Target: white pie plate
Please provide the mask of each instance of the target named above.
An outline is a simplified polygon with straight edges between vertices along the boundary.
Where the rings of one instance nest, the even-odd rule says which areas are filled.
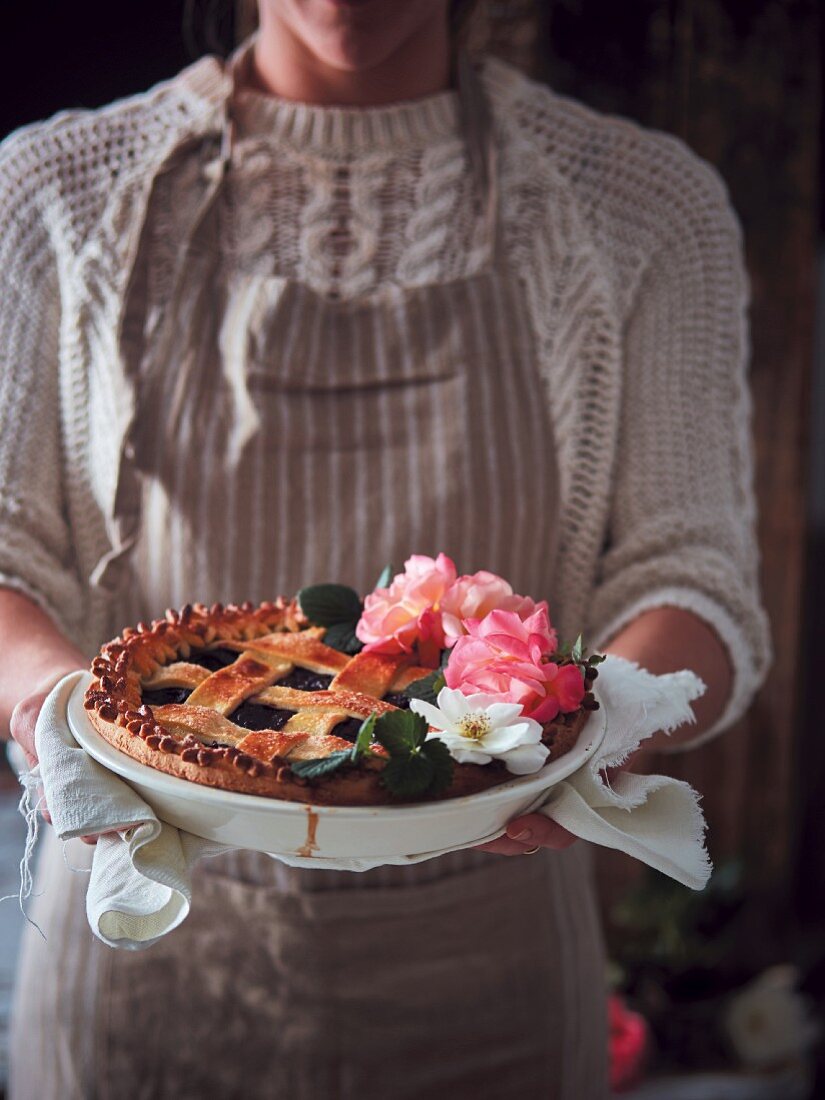
[[[94,759],[129,783],[163,821],[204,838],[232,846],[287,856],[334,858],[408,857],[467,844],[502,831],[507,822],[533,804],[537,796],[578,770],[602,743],[606,729],[604,705],[592,713],[572,750],[533,775],[518,777],[475,795],[414,805],[363,807],[331,807],[305,804],[215,789],[172,776],[138,762],[110,745],[93,727],[83,707],[84,685],[81,681],[68,702],[68,722],[75,739]]]

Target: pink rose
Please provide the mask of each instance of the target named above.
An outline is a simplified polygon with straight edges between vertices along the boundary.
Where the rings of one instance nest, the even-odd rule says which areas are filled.
[[[440,652],[445,646],[440,603],[445,593],[456,580],[457,572],[454,562],[441,552],[436,559],[423,555],[412,555],[405,563],[405,571],[394,576],[389,588],[379,588],[365,597],[363,613],[356,627],[356,635],[364,644],[364,650],[391,654],[403,652],[410,653],[417,647],[417,659],[422,666],[436,668],[439,663]]]
[[[537,605],[531,598],[514,594],[511,585],[501,577],[488,571],[479,571],[472,575],[461,575],[445,594],[441,602],[442,618],[446,642],[449,646],[466,633],[462,619],[482,619],[495,609],[515,612],[522,618],[526,618],[535,611]]]
[[[466,696],[481,692],[499,695],[503,701],[522,704],[524,715],[543,724],[553,720],[559,713],[577,710],[584,696],[583,674],[576,665],[561,666],[548,659],[557,647],[556,631],[550,626],[546,601],[541,601],[532,615],[522,620],[517,612],[494,610],[482,619],[465,619],[463,624],[468,633],[456,640],[445,669],[445,680],[448,687],[460,689]]]

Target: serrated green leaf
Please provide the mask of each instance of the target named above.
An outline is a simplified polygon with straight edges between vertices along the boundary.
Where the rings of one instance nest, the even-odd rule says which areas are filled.
[[[409,754],[426,740],[428,725],[424,717],[407,710],[402,709],[387,712],[377,718],[374,728],[374,737],[392,756]]]
[[[428,793],[436,794],[448,788],[452,782],[454,766],[455,763],[445,743],[437,737],[432,737],[427,740],[421,748],[421,752],[427,757],[433,766],[433,777]]]
[[[319,584],[302,588],[297,594],[297,599],[302,611],[314,625],[329,626],[345,623],[354,625],[362,614],[362,604],[359,595],[350,587],[337,584]]]
[[[435,771],[433,763],[429,757],[419,752],[414,752],[407,755],[391,757],[381,772],[381,782],[397,797],[411,797],[425,793],[433,782]]]
[[[308,760],[295,761],[290,763],[291,771],[297,776],[309,779],[321,777],[332,773],[345,764],[352,762],[352,751],[348,749],[335,752],[326,757]]]
[[[353,655],[361,651],[363,644],[354,633],[355,622],[349,623],[336,623],[326,627],[323,640],[325,644],[338,651],[349,655]]]
[[[374,738],[374,729],[377,715],[373,711],[362,723],[351,751],[351,758],[354,763],[357,758],[368,750]]]
[[[440,669],[436,669],[428,675],[407,685],[403,692],[410,698],[420,699],[436,705],[438,693],[445,685],[444,675]]]
[[[376,583],[376,589],[389,587],[393,577],[395,574],[395,570],[392,563],[388,563],[382,571]]]
[[[381,782],[397,797],[413,797],[426,794],[436,794],[446,789],[452,781],[454,762],[445,744],[439,738],[430,738],[417,748],[404,754],[391,756],[381,773]]]

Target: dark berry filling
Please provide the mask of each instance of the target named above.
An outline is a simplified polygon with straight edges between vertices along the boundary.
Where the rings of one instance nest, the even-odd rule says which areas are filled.
[[[327,689],[332,679],[331,675],[315,672],[305,669],[296,667],[284,678],[277,681],[277,687],[286,687],[306,691],[318,691]]]
[[[334,726],[330,732],[334,736],[339,737],[354,743],[363,722],[362,718],[353,717],[349,717]]]
[[[150,706],[159,706],[171,704],[182,704],[191,694],[191,689],[180,687],[168,687],[170,688],[150,689],[144,688],[142,692],[142,702]]]
[[[244,702],[233,712],[228,716],[230,721],[243,728],[254,731],[261,730],[278,730],[283,728],[295,712],[290,710],[266,706],[249,702]]]
[[[400,709],[409,709],[410,699],[406,694],[399,692],[391,692],[384,696],[384,701]]]
[[[185,660],[189,663],[203,667],[212,672],[228,666],[237,660],[240,654],[230,649],[221,647],[210,650],[193,651]]]

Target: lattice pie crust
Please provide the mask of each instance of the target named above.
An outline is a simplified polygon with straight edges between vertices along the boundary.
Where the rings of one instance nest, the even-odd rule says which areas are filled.
[[[402,689],[432,671],[411,663],[410,656],[361,652],[351,657],[323,643],[324,627],[311,626],[295,600],[279,599],[256,606],[193,605],[166,612],[165,618],[124,630],[120,637],[105,645],[91,666],[96,679],[87,691],[84,704],[95,728],[111,744],[141,762],[184,779],[224,789],[294,801],[331,805],[385,804],[398,801],[379,781],[384,757],[361,758],[358,764],[311,781],[293,774],[290,762],[324,757],[351,745],[363,718],[408,704]],[[513,778],[500,761],[486,765],[456,764],[452,784],[439,798],[470,794]],[[588,714],[583,710],[545,727],[545,740],[554,759],[567,751],[575,742]]]

